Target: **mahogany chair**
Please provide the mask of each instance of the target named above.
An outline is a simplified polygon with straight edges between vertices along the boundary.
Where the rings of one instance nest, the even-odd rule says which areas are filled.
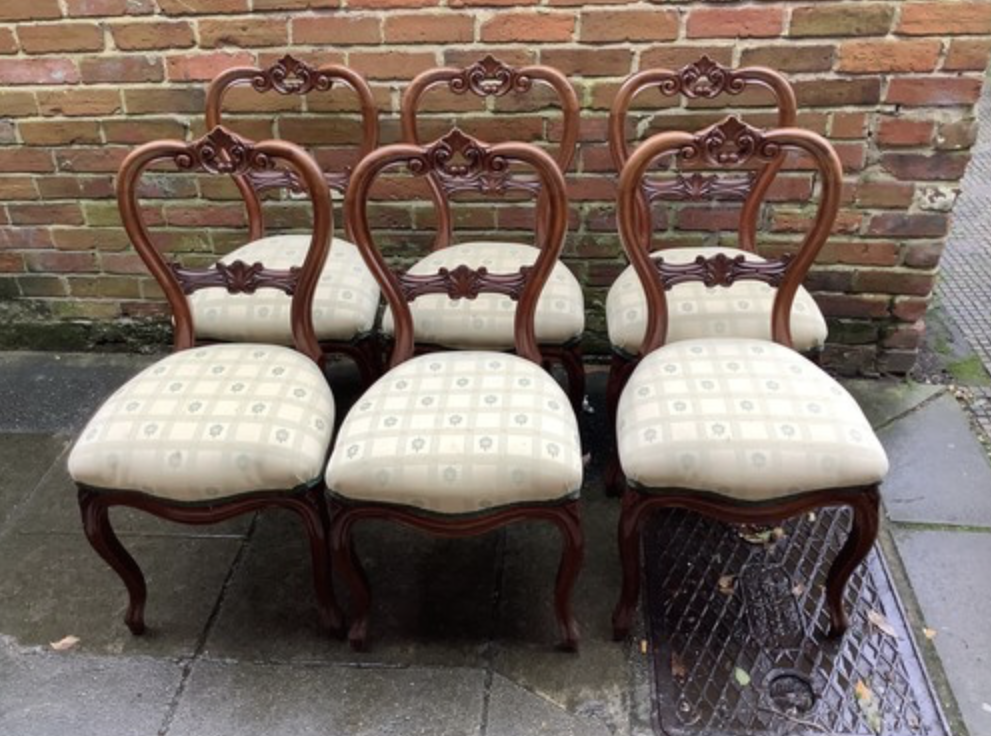
[[[555,608],[564,648],[575,649],[579,635],[571,607],[571,591],[582,561],[584,543],[580,522],[579,495],[582,482],[582,456],[576,416],[559,384],[544,370],[535,327],[538,298],[556,264],[567,231],[567,202],[563,176],[550,156],[534,146],[521,143],[485,144],[456,130],[427,146],[404,144],[385,146],[357,166],[345,206],[358,246],[379,283],[396,319],[390,370],[360,398],[344,420],[325,475],[331,502],[331,547],[334,561],[351,588],[353,609],[349,637],[353,648],[362,649],[366,643],[370,603],[369,587],[353,547],[352,530],[357,523],[371,519],[388,520],[444,537],[474,536],[521,520],[544,520],[560,528],[564,544],[555,590]],[[496,194],[522,187],[545,196],[547,219],[536,260],[517,267],[493,269],[464,265],[394,273],[374,244],[366,213],[371,185],[382,172],[399,168],[416,177],[434,175],[446,185]],[[514,321],[516,355],[486,350],[447,351],[416,355],[411,304],[433,294],[450,300],[473,299],[494,292],[516,301]],[[524,183],[509,174],[513,166],[526,166],[536,171],[536,182]]]
[[[560,103],[562,135],[553,158],[562,174],[566,174],[575,154],[579,122],[579,103],[575,90],[566,77],[554,68],[536,65],[513,68],[489,55],[465,68],[445,67],[428,70],[417,76],[403,93],[400,112],[404,141],[419,145],[421,141],[419,114],[428,92],[440,88],[460,97],[469,93],[485,99],[527,95],[543,87],[552,90]],[[485,293],[474,300],[461,302],[455,308],[442,296],[426,296],[412,304],[416,340],[421,349],[511,349],[514,343],[513,310],[508,296]],[[578,280],[563,263],[557,262],[537,306],[536,333],[545,360],[560,363],[566,374],[570,401],[577,411],[581,407],[585,392],[585,379],[580,341],[584,328],[584,296]],[[533,247],[494,239],[453,244],[451,199],[464,189],[460,181],[427,176],[437,216],[437,232],[432,251],[411,273],[436,271],[438,267],[454,268],[462,264],[504,271],[532,263],[536,256]],[[546,217],[546,200],[538,197],[535,235],[539,241]],[[383,317],[383,333],[392,334],[393,318],[388,310]]]
[[[381,295],[375,280],[365,267],[355,246],[348,239],[336,238],[319,279],[313,301],[314,330],[325,352],[348,355],[356,364],[367,387],[381,373],[380,349],[373,332]],[[260,94],[274,92],[283,95],[329,94],[343,85],[356,95],[361,119],[361,138],[353,156],[356,163],[378,145],[378,113],[371,90],[359,73],[333,63],[316,67],[287,55],[268,68],[238,67],[225,70],[209,84],[206,106],[206,122],[209,129],[223,123],[222,111],[225,95],[234,88],[247,87]],[[288,345],[292,343],[289,318],[291,299],[277,290],[249,295],[199,291],[190,297],[198,338],[205,341],[253,341]],[[233,178],[247,206],[250,241],[221,259],[227,264],[240,259],[247,262],[262,261],[274,268],[287,268],[302,263],[309,246],[309,235],[281,234],[266,237],[260,197],[267,191],[283,189],[300,192],[300,183],[292,172],[255,171]],[[350,177],[350,166],[341,170],[324,172],[325,183],[332,191],[345,194]]]
[[[611,157],[618,173],[631,156],[626,134],[631,108],[639,93],[654,87],[664,96],[708,100],[762,89],[770,93],[777,110],[777,128],[795,126],[796,100],[792,86],[778,73],[765,67],[726,68],[706,56],[677,70],[658,68],[637,72],[624,81],[611,107],[608,132]],[[674,247],[655,252],[654,258],[663,256],[668,263],[689,263],[697,257],[722,253],[729,257],[757,253],[758,220],[762,205],[783,164],[783,155],[758,164],[753,171],[731,177],[697,171],[662,179],[645,177],[635,205],[640,237],[650,242],[653,236],[647,215],[652,203],[660,201],[679,202],[721,201],[742,202],[738,228],[738,247]],[[769,338],[770,316],[775,292],[763,283],[746,281],[727,289],[712,289],[699,282],[683,283],[668,293],[668,342],[703,337],[729,336]],[[633,368],[646,328],[646,298],[632,265],[621,274],[607,293],[606,307],[607,329],[613,354],[607,393],[610,416],[614,418],[616,402]],[[804,288],[799,288],[793,306],[791,321],[793,345],[801,351],[818,351],[826,340],[827,324],[814,300]]]
[[[130,598],[124,621],[134,634],[143,634],[146,587],[141,569],[115,535],[108,513],[112,507],[125,505],[182,524],[209,524],[268,507],[285,508],[299,515],[308,537],[320,622],[330,630],[340,630],[342,621],[332,590],[327,542],[328,517],[321,479],[334,428],[334,398],[318,363],[323,359],[313,328],[311,306],[321,269],[327,257],[333,229],[329,192],[318,167],[299,147],[280,141],[249,142],[218,126],[197,142],[157,141],[139,147],[124,160],[117,180],[117,196],[124,226],[140,257],[162,287],[174,317],[174,352],[129,380],[102,405],[82,431],[68,458],[68,469],[77,486],[85,534],[93,548],[123,580]],[[173,164],[178,171],[243,176],[254,170],[281,176],[291,172],[313,203],[313,225],[302,266],[281,270],[239,260],[202,269],[187,268],[165,259],[155,247],[138,203],[138,185],[143,172],[157,164]],[[195,315],[187,297],[208,288],[237,293],[277,290],[291,298],[291,326],[294,348],[243,342],[195,346]]]
[[[647,296],[646,334],[638,361],[618,402],[616,427],[619,459],[626,478],[618,533],[624,585],[612,621],[617,639],[627,635],[640,592],[640,530],[647,516],[661,508],[680,507],[733,523],[768,524],[824,506],[847,505],[853,512],[850,534],[827,575],[826,600],[834,636],[848,627],[842,599],[847,580],[872,547],[878,528],[879,484],[889,468],[886,455],[855,400],[835,380],[793,348],[790,316],[800,283],[829,234],[838,210],[842,169],[834,149],[819,135],[794,128],[761,131],[731,117],[699,133],[667,132],[651,138],[634,152],[621,173],[618,200],[619,227],[624,247]],[[755,162],[771,163],[790,150],[803,154],[814,163],[820,192],[817,218],[795,255],[765,262],[746,255],[700,255],[687,264],[651,257],[637,205],[648,169],[662,159],[699,160],[720,168],[737,168]],[[667,343],[669,293],[678,283],[699,282],[717,289],[743,281],[757,281],[774,289],[769,340],[750,337],[704,337]]]

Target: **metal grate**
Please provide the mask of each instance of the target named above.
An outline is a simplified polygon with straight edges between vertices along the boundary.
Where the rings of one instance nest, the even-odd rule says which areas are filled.
[[[845,509],[829,509],[782,524],[783,533],[750,532],[677,509],[658,513],[645,531],[647,615],[655,675],[656,710],[661,733],[672,736],[741,734],[931,736],[948,734],[886,570],[876,550],[853,576],[846,592],[852,627],[841,641],[827,640],[828,614],[824,605],[823,587],[828,566],[845,538],[849,514]],[[869,623],[868,612],[883,614],[898,636],[890,636]],[[875,712],[855,694],[858,681],[868,688]]]

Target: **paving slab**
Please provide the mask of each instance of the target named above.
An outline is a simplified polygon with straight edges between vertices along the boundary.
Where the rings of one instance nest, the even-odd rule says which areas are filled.
[[[973,736],[982,736],[991,733],[991,628],[988,624],[988,613],[991,607],[991,533],[952,531],[921,531],[895,528],[893,535],[927,626],[937,631],[934,643],[969,732]]]
[[[53,736],[61,734],[76,736],[113,736],[119,734],[157,734],[180,682],[182,667],[174,662],[143,657],[99,657],[65,653],[25,652],[9,644],[0,643],[0,733],[21,736]]]
[[[984,449],[974,436],[965,413],[952,396],[944,395],[890,425],[878,434],[889,456],[891,469],[882,486],[882,495],[889,518],[898,522],[933,523],[991,527],[991,467]]]
[[[355,654],[344,642],[330,638],[316,627],[308,551],[298,522],[289,514],[263,514],[240,567],[236,572],[205,649],[211,656],[277,662],[316,661],[352,662],[363,665],[483,666],[494,626],[494,604],[500,544],[498,533],[467,539],[439,539],[391,524],[371,522],[357,527],[355,544],[371,584],[373,605],[370,623],[369,651]],[[339,598],[346,610],[349,602],[346,587],[338,583]]]
[[[63,437],[54,437],[43,434],[1,434],[0,439],[0,530],[18,506],[25,502],[65,448],[69,440]]]
[[[486,736],[522,736],[528,734],[539,734],[543,736],[607,736],[613,732],[603,723],[595,718],[578,716],[569,713],[558,706],[496,674],[490,686]]]
[[[482,670],[415,668],[362,668],[335,666],[241,665],[202,661],[195,664],[167,736],[271,736],[277,734],[336,736],[468,736],[481,732],[485,676]]]
[[[79,651],[103,654],[143,654],[165,656],[189,656],[195,651],[241,541],[232,539],[205,539],[120,537],[145,572],[148,588],[146,619],[148,630],[143,636],[132,636],[122,621],[126,605],[126,590],[117,575],[97,556],[80,531],[72,535],[7,534],[0,541],[0,632],[15,638],[22,646],[45,646],[70,634],[80,637]]]
[[[946,391],[946,386],[920,383],[907,380],[885,379],[841,379],[841,383],[856,399],[873,427],[878,428],[886,425]]]
[[[0,353],[0,401],[4,410],[0,415],[0,432],[16,432],[74,434],[81,428],[104,399],[136,373],[154,360],[151,356],[96,354],[60,354],[23,352]]]

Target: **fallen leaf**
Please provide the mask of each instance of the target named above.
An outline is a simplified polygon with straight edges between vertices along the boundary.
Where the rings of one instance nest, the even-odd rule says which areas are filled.
[[[747,687],[751,682],[751,678],[748,672],[740,667],[736,667],[733,674],[736,681],[741,687]]]
[[[872,691],[862,680],[858,680],[855,686],[855,698],[867,724],[875,734],[880,734],[883,726],[883,722],[876,702]]]
[[[648,650],[648,642],[644,639],[640,639],[640,648],[641,654],[646,655]]]
[[[673,679],[685,680],[688,673],[685,664],[680,655],[676,652],[672,651],[670,661],[670,668]]]
[[[867,614],[868,621],[883,633],[893,638],[899,638],[899,634],[890,623],[883,614],[871,608]]]
[[[718,583],[718,589],[721,594],[732,596],[735,591],[735,575],[727,575],[719,576]]]
[[[775,527],[772,531],[772,536],[775,541],[778,541],[786,537],[786,533],[783,527]]]
[[[934,629],[926,627],[922,629],[924,636],[929,640],[933,640],[937,635],[938,632]]]
[[[759,544],[763,545],[769,543],[772,538],[772,530],[748,525],[740,527],[739,532],[739,536],[744,540],[752,544]]]
[[[800,597],[804,594],[806,589],[804,583],[798,582],[793,586],[791,590],[792,594],[796,597]]]
[[[56,642],[51,642],[50,647],[56,651],[65,651],[74,647],[80,640],[77,636],[69,635]]]
[[[982,709],[986,712],[991,713],[991,704],[985,702],[983,703],[982,704]]]
[[[816,512],[809,512],[807,516],[807,518],[810,523],[814,523],[815,522],[817,517]]]

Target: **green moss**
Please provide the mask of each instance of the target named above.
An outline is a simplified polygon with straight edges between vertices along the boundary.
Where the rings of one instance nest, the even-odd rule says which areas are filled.
[[[972,355],[963,359],[948,363],[945,368],[958,384],[969,386],[991,386],[991,379],[978,356]]]

